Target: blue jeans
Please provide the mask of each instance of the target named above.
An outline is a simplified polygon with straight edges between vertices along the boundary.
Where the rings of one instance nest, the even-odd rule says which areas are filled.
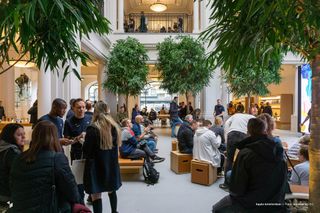
[[[151,140],[147,140],[147,143],[146,143],[149,148],[153,153],[156,147],[156,145],[155,141]]]
[[[181,124],[184,122],[178,117],[174,117],[176,118],[171,118],[170,125],[171,123],[171,137],[176,137],[175,132],[175,128],[177,124]]]

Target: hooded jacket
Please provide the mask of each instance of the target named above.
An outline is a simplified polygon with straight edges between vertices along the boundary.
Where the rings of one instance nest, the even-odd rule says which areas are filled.
[[[220,167],[221,158],[220,153],[218,149],[221,143],[221,139],[220,136],[216,136],[216,134],[212,131],[205,127],[200,127],[196,132],[194,138],[193,154],[193,158],[196,159],[209,162],[215,167]]]
[[[11,192],[10,194],[9,181],[9,177],[12,165],[14,160],[21,152],[17,145],[5,142],[6,141],[1,140],[0,143],[0,201],[1,201],[5,202],[10,200]]]
[[[277,153],[280,153],[279,148],[274,141],[266,136],[259,136],[257,137],[249,137],[239,143],[238,147],[240,151],[233,167],[230,184],[230,194],[234,202],[238,203],[250,212],[285,212],[284,202],[287,176],[287,167],[283,158]],[[264,205],[267,204],[275,204],[275,203],[280,205]]]

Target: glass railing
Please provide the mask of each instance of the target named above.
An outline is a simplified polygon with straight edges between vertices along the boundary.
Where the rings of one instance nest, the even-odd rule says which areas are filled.
[[[147,13],[143,15],[139,13],[133,13],[125,15],[124,28],[125,33],[144,33],[148,32],[155,33],[192,33],[193,25],[193,16],[191,15],[180,13]]]

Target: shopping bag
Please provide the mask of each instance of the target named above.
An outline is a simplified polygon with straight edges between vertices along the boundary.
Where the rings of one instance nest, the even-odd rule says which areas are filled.
[[[74,174],[76,182],[78,185],[83,184],[83,179],[84,173],[85,161],[87,160],[83,159],[78,159],[80,160],[73,160],[72,162],[71,169],[73,174]]]

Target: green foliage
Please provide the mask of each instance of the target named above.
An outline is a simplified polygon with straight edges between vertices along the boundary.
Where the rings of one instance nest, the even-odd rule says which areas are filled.
[[[228,71],[224,72],[223,76],[228,85],[229,90],[237,97],[246,96],[258,95],[262,96],[269,93],[268,85],[273,84],[279,84],[281,79],[280,70],[281,62],[281,58],[274,58],[274,60],[269,62],[269,65],[266,67],[262,67],[258,62],[255,66],[251,67],[248,66],[246,70],[240,70],[236,69],[232,72]]]
[[[320,17],[320,2],[316,0],[299,0],[295,1],[289,0],[263,0],[259,1],[253,0],[246,0],[224,1],[214,0],[209,3],[212,10],[210,19],[214,20],[207,30],[202,34],[202,38],[209,40],[210,44],[216,44],[215,48],[210,54],[210,62],[218,66],[222,66],[226,70],[239,69],[242,65],[253,64],[259,60],[262,66],[267,66],[270,60],[272,60],[272,54],[279,54],[282,52],[292,51],[299,54],[308,60],[312,60],[319,51],[320,45],[318,45],[319,41]]]
[[[109,22],[99,11],[95,5],[99,4],[103,0],[79,0],[75,1],[71,0],[52,0],[11,1],[0,1],[0,68],[4,62],[10,62],[9,50],[13,50],[22,57],[27,56],[29,60],[35,62],[39,68],[44,62],[45,69],[49,68],[53,70],[62,64],[62,68],[70,60],[76,63],[79,58],[84,65],[89,58],[88,54],[81,52],[81,48],[77,42],[79,34],[80,38],[84,36],[90,37],[88,33],[95,32],[101,35],[109,32]],[[64,77],[70,72],[67,66],[64,72]]]
[[[139,95],[141,91],[147,83],[148,68],[146,64],[148,58],[146,50],[142,44],[136,39],[129,37],[125,40],[118,40],[116,44],[114,44],[113,49],[109,58],[108,59],[108,67],[106,73],[107,78],[103,85],[103,86],[111,91],[116,94],[121,94],[135,96]]]
[[[175,39],[171,38],[167,38],[161,43],[157,44],[157,49],[159,52],[157,68],[161,71],[161,76],[163,80],[161,87],[165,89],[170,93],[175,93],[186,94],[189,92],[196,94],[200,92],[203,88],[203,87],[207,86],[211,77],[213,69],[207,65],[206,60],[205,51],[202,44],[198,41],[189,36],[180,36]]]

